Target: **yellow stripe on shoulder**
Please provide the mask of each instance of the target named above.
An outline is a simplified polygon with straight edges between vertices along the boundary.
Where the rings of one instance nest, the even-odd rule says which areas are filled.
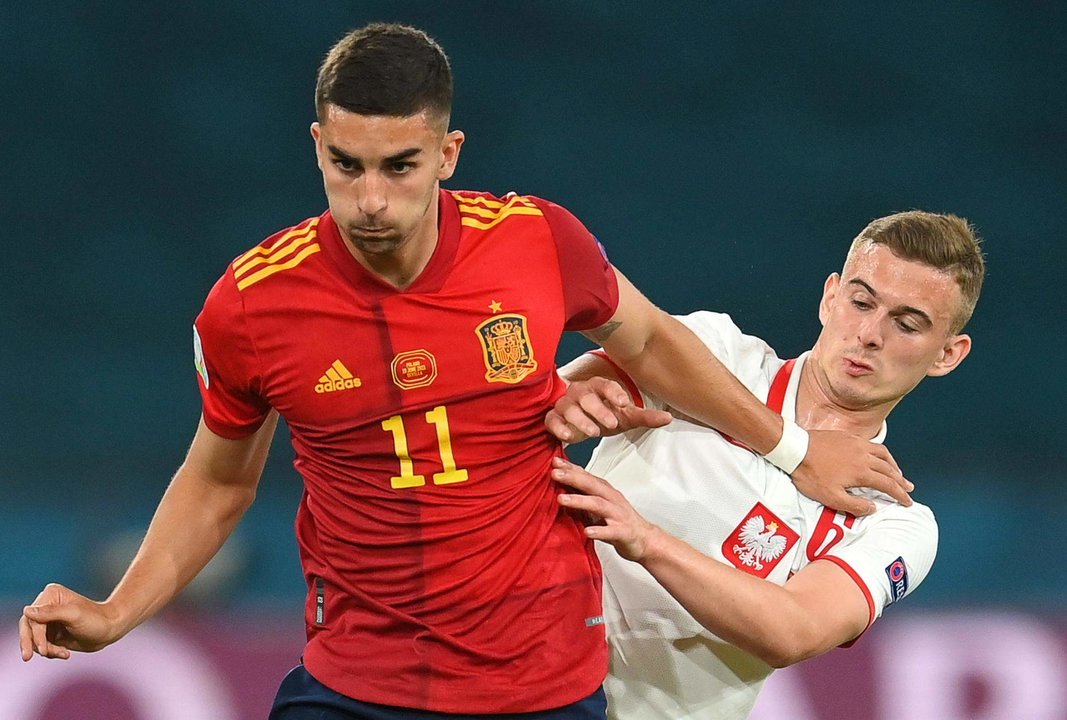
[[[511,194],[506,195],[502,200],[484,196],[470,196],[455,192],[450,193],[460,206],[460,210],[467,210],[474,209],[480,206],[487,208],[498,209],[514,204],[520,204],[530,207],[537,207],[528,197]]]
[[[256,283],[276,273],[291,269],[297,266],[308,257],[320,251],[320,246],[317,242],[307,246],[294,257],[288,261],[268,265],[242,279],[238,280],[237,285],[237,290],[243,290]]]
[[[491,220],[486,221],[473,217],[467,216],[461,217],[461,225],[481,230],[487,230],[495,226],[504,220],[515,215],[538,216],[544,215],[539,209],[520,207],[508,210],[500,214]]]
[[[257,256],[266,255],[270,255],[276,250],[286,243],[295,238],[302,237],[315,230],[321,218],[314,217],[296,226],[282,235],[268,246],[260,245],[243,254],[233,261],[232,265],[235,269],[248,260]]]
[[[525,198],[518,196],[509,196],[507,203],[498,203],[499,207],[470,205],[460,204],[461,225],[482,230],[490,229],[507,218],[516,215],[543,216],[541,209]]]
[[[271,247],[277,249],[269,255],[261,255],[252,257],[238,266],[234,265],[234,272],[235,278],[240,278],[259,265],[268,265],[275,264],[290,256],[300,248],[311,243],[317,239],[317,231],[313,229],[303,235],[292,236],[287,243],[279,247],[279,243],[273,243]]]

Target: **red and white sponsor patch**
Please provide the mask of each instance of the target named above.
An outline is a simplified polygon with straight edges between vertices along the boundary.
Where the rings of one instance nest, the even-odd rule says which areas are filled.
[[[738,569],[761,578],[766,578],[778,563],[799,540],[799,535],[765,506],[758,501],[722,545],[722,552],[725,558]]]

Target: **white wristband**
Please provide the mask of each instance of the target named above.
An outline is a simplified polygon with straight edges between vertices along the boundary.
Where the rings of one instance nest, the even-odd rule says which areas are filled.
[[[802,428],[793,422],[783,418],[783,430],[781,438],[775,447],[764,456],[770,462],[788,474],[792,474],[802,462],[807,452],[809,441],[809,434]]]

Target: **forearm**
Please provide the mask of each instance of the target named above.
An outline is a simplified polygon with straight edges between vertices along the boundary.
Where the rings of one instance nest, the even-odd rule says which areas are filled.
[[[783,667],[828,650],[833,644],[826,641],[817,621],[786,588],[750,575],[704,555],[686,543],[655,527],[649,535],[645,554],[639,561],[668,592],[703,626],[722,639],[776,667]]]
[[[606,338],[603,345],[610,358],[641,387],[666,401],[669,405],[746,444],[763,455],[771,450],[782,436],[782,418],[756,399],[688,328],[667,313],[657,310],[655,316],[651,318],[643,341],[638,346],[631,343],[614,343]]]
[[[120,637],[156,613],[179,593],[203,568],[221,547],[254,499],[256,486],[236,483],[224,484],[212,482],[183,466],[178,472],[161,500],[140,548],[127,571],[106,602],[118,626],[117,630]]]

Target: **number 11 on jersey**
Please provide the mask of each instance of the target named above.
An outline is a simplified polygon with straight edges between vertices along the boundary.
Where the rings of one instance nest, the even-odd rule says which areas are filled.
[[[435,425],[442,468],[442,472],[433,473],[432,479],[434,484],[439,485],[458,483],[468,480],[468,472],[464,469],[457,469],[453,454],[446,406],[438,406],[425,414],[426,422]],[[400,464],[400,475],[391,477],[391,488],[398,489],[416,487],[425,485],[425,477],[414,473],[414,464],[410,455],[402,416],[396,415],[381,422],[383,430],[393,433],[394,449]]]

